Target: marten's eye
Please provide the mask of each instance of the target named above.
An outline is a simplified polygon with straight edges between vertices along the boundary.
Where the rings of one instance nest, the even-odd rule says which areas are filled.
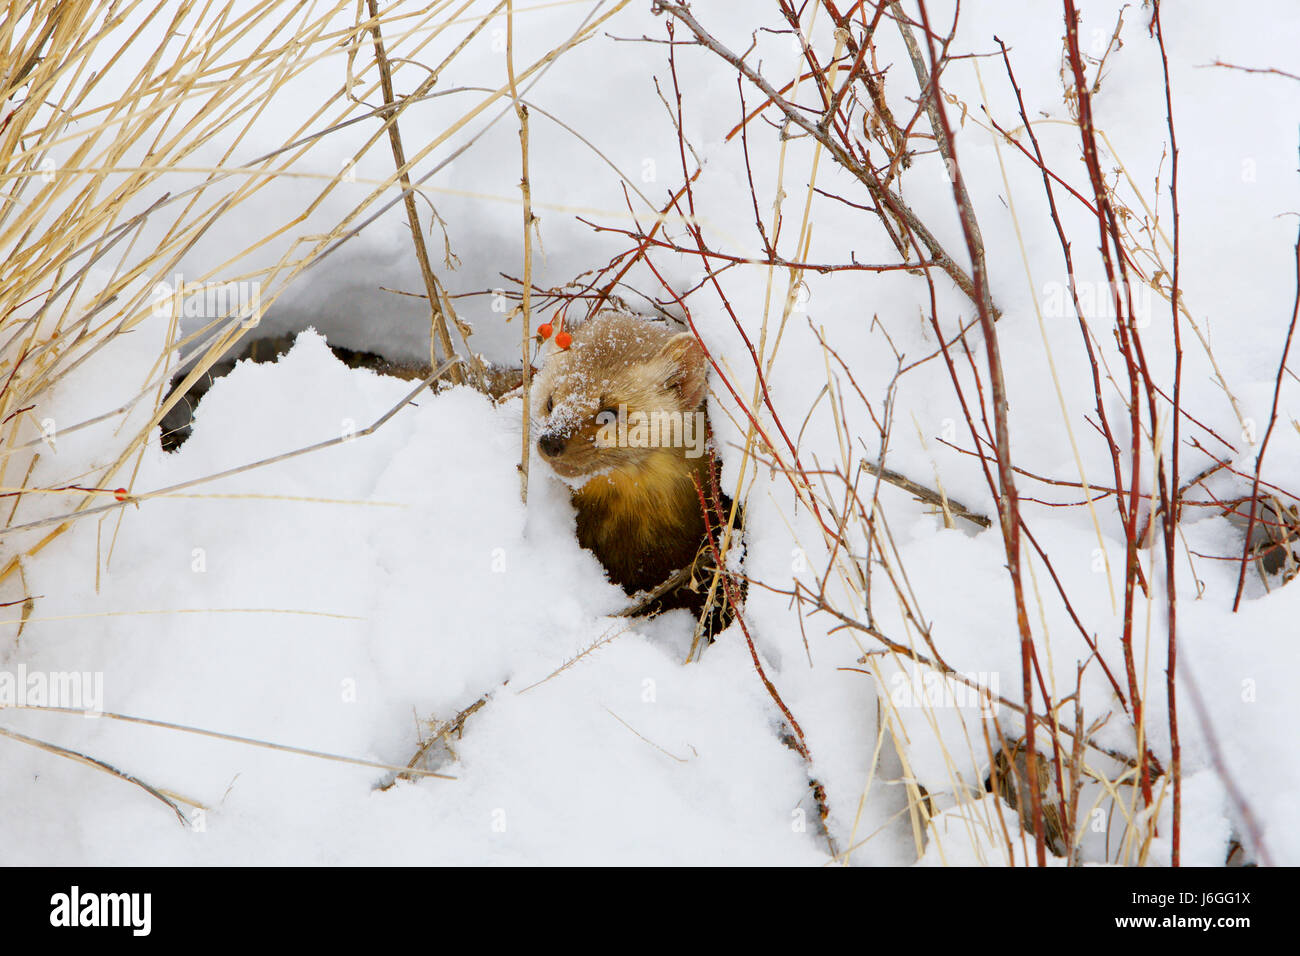
[[[547,396],[546,405],[546,413],[549,415],[553,410],[553,395]]]

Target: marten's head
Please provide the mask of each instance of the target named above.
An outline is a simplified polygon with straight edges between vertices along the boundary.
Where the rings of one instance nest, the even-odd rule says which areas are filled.
[[[569,349],[553,351],[534,381],[531,400],[534,415],[538,450],[559,476],[578,487],[588,478],[612,472],[638,472],[665,455],[698,459],[704,452],[705,432],[703,402],[706,395],[707,360],[697,340],[689,333],[674,334],[663,324],[614,312],[603,312],[585,323],[574,333]]]

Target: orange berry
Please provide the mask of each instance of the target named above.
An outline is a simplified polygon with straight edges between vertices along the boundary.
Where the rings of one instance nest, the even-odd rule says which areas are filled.
[[[123,488],[117,488],[114,492],[116,500],[120,502],[125,501],[128,497],[127,489]]]
[[[544,323],[539,326],[537,332],[544,339],[549,339],[553,331],[553,326],[549,323]]]
[[[555,340],[556,345],[562,349],[568,349],[571,343],[572,339],[571,335],[566,331],[562,331],[556,335]]]

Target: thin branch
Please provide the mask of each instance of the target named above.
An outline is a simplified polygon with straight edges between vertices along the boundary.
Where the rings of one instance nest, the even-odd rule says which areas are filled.
[[[776,105],[788,119],[818,141],[842,167],[862,183],[876,202],[904,221],[924,245],[935,262],[973,302],[977,299],[976,287],[970,276],[956,263],[900,196],[879,182],[842,146],[831,137],[829,131],[820,128],[817,123],[787,101],[753,68],[704,29],[684,5],[663,0],[657,6],[683,23],[695,36],[697,41],[738,70]]]
[[[430,305],[432,330],[444,354],[448,359],[455,355],[438,291],[438,280],[432,269],[425,243],[397,118],[393,116],[388,127],[390,143],[397,169],[413,243]],[[385,107],[390,110],[396,103],[390,67],[381,33],[378,0],[367,0],[371,21],[370,25],[380,77]],[[458,384],[464,381],[462,370],[457,366],[450,370],[450,380]],[[435,366],[440,358],[435,352],[431,357]]]
[[[148,783],[97,758],[52,743],[28,736],[4,727],[0,727],[0,736],[4,736],[63,757],[83,763],[110,774],[138,787],[170,808],[183,826],[189,827],[190,822],[177,804],[166,795]]]
[[[998,474],[998,509],[1014,600],[1021,647],[1026,756],[1027,767],[1035,767],[1035,720],[1031,674],[1034,654],[1033,637],[1029,625],[1021,576],[1020,515],[1009,431],[1006,390],[982,244],[974,211],[965,187],[941,96],[931,96],[932,118],[938,120],[936,131],[947,143],[950,178],[973,268],[975,299],[984,336],[989,379],[993,402],[995,441],[994,451]],[[1040,867],[1046,864],[1046,852],[1042,800],[1038,775],[1031,771],[1028,775],[1037,861]],[[929,47],[931,84],[937,90],[940,64],[932,39],[926,38]],[[928,33],[930,29],[924,0],[919,5],[921,21]]]
[[[507,65],[511,98],[519,121],[519,135],[521,147],[521,172],[520,187],[522,195],[523,229],[523,247],[522,320],[521,341],[523,382],[522,387],[522,444],[519,468],[521,487],[521,500],[527,504],[529,462],[531,447],[531,362],[530,346],[532,331],[532,247],[531,242],[535,219],[532,211],[529,169],[529,142],[528,109],[519,98],[513,59],[514,17],[513,0],[507,0]]]

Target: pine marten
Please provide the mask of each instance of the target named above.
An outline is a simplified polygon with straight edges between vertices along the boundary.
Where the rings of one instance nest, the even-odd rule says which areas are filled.
[[[539,453],[573,490],[579,544],[595,553],[613,580],[631,594],[654,589],[679,569],[713,566],[701,496],[713,503],[717,480],[715,459],[709,451],[704,405],[708,364],[701,346],[690,333],[674,333],[661,323],[615,312],[602,312],[574,331],[568,349],[554,349],[534,381],[531,397]],[[686,586],[664,596],[657,606],[700,609],[705,595]],[[721,511],[711,506],[709,525],[718,525],[730,502],[723,502]]]

